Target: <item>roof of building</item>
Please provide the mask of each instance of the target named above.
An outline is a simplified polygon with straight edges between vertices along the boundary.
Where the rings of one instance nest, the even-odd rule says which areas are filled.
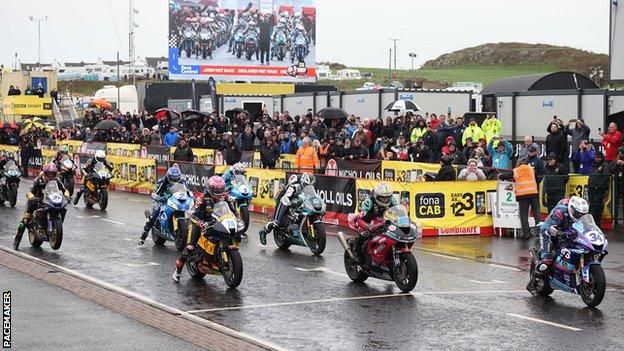
[[[579,73],[563,71],[564,72],[556,72],[504,78],[496,81],[485,87],[480,93],[482,95],[493,95],[497,93],[505,93],[540,90],[556,90],[579,89],[598,89],[599,87],[587,77]]]
[[[20,69],[24,71],[31,70],[39,66],[44,67],[48,67],[52,65],[49,63],[43,63],[39,64],[35,63],[20,63]]]

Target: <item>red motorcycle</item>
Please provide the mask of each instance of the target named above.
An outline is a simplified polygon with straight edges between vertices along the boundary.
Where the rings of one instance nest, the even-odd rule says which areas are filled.
[[[383,219],[372,221],[370,228],[372,234],[362,248],[355,248],[355,239],[347,240],[343,232],[338,233],[339,240],[345,250],[344,257],[345,269],[349,278],[355,282],[364,282],[369,276],[376,278],[395,282],[398,288],[405,293],[409,292],[416,286],[418,278],[418,266],[415,258],[411,251],[414,241],[420,236],[421,230],[417,224],[410,221],[407,210],[402,205],[395,205],[385,211]],[[361,260],[357,262],[353,253],[354,249],[359,249]],[[351,228],[357,230],[358,228]]]

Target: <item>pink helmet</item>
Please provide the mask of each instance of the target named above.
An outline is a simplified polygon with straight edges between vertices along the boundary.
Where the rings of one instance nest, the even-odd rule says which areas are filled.
[[[45,177],[50,179],[55,178],[57,174],[57,170],[56,166],[52,163],[49,163],[45,165],[44,166],[42,170],[42,171]]]
[[[225,181],[219,176],[213,176],[208,179],[208,186],[207,184],[208,191],[207,191],[210,196],[215,197],[219,197],[224,195],[225,191]]]

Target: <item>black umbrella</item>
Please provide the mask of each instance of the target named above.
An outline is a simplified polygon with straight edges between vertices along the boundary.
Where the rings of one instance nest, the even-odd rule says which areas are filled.
[[[121,128],[122,126],[118,123],[116,121],[110,120],[104,120],[99,122],[95,125],[94,129],[107,130],[111,130],[117,128]]]
[[[249,112],[241,108],[237,107],[230,110],[228,110],[225,112],[225,116],[229,118],[235,117],[233,116],[242,112],[248,115],[249,115]]]
[[[74,126],[74,122],[70,120],[66,120],[59,122],[57,125],[58,128],[73,128]]]
[[[385,109],[386,111],[399,112],[409,110],[416,111],[420,111],[421,109],[413,102],[409,100],[398,100],[389,104]]]
[[[199,121],[203,120],[202,116],[196,115],[191,115],[187,117],[182,119],[181,123],[186,123],[195,121]]]
[[[200,111],[190,109],[181,112],[181,116],[185,119],[184,117],[190,116],[194,115],[204,117],[204,116],[208,116],[208,114]]]
[[[72,121],[74,125],[82,125],[84,122],[84,118],[77,118]]]
[[[329,107],[328,108],[324,108],[320,110],[316,115],[325,120],[338,119],[346,119],[348,118],[348,114],[343,110],[339,108],[335,108]]]

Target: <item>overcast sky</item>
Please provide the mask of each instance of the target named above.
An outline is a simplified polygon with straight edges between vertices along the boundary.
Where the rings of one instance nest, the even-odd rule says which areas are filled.
[[[609,0],[535,0],[513,1],[489,0],[392,0],[376,1],[348,0],[316,0],[317,12],[317,61],[341,62],[350,66],[387,67],[390,38],[399,38],[397,54],[398,67],[410,67],[409,51],[417,53],[416,66],[447,52],[488,42],[507,42],[511,41],[565,45],[601,53],[608,53]],[[23,0],[3,1],[0,19],[3,30],[0,39],[0,62],[11,67],[16,51],[21,62],[37,62],[37,25],[29,21],[28,16],[49,18],[41,25],[43,61],[47,63],[55,59],[61,62],[93,61],[99,58],[114,60],[117,50],[125,60],[128,56],[128,0],[55,0],[51,1]],[[167,0],[135,0],[135,6],[140,12],[136,17],[139,27],[136,33],[136,54],[141,57],[166,55],[168,29]]]

